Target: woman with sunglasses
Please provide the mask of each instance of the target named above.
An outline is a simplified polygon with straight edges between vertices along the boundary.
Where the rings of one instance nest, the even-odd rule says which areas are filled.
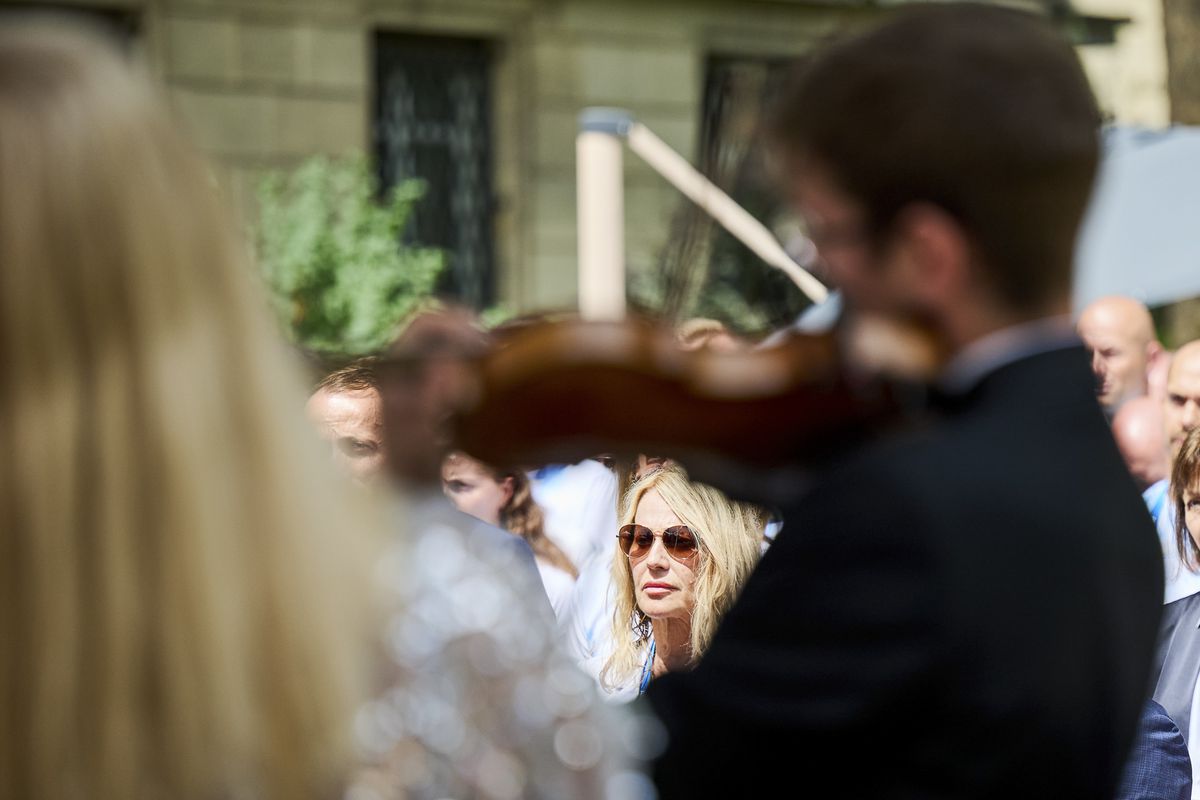
[[[651,679],[670,671],[688,668],[703,654],[723,614],[729,609],[759,557],[765,516],[754,506],[732,502],[715,489],[689,481],[682,469],[672,465],[656,470],[632,485],[624,500],[612,570],[615,593],[613,649],[599,673],[600,685],[613,699],[628,700],[644,692]]]

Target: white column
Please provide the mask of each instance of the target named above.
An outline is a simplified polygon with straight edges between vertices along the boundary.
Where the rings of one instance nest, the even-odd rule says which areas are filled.
[[[584,320],[620,321],[625,317],[626,301],[624,249],[625,245],[623,198],[623,141],[616,131],[616,123],[629,117],[626,112],[607,109],[587,109],[581,117],[581,130],[577,139],[578,284],[579,310]],[[598,125],[588,122],[597,118],[602,119]]]

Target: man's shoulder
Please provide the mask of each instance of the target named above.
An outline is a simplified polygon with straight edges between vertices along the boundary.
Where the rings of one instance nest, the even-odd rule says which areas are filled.
[[[1182,620],[1194,620],[1200,624],[1200,591],[1165,604],[1163,608],[1163,625],[1164,629],[1177,626]]]
[[[832,464],[790,508],[794,511],[815,511],[841,518],[848,525],[906,522],[925,536],[959,538],[963,529],[990,530],[1015,544],[1072,548],[1080,535],[1114,537],[1140,526],[1151,531],[1150,520],[1092,397],[1084,393],[1082,400],[1093,408],[1066,405],[1032,410],[1021,406],[1019,394],[1009,393],[1013,406],[979,398],[965,411],[943,418],[932,417],[916,427],[866,444]],[[878,514],[870,511],[881,503],[888,504]]]
[[[1120,465],[1115,446],[1094,394],[1094,382],[1078,347],[1069,347],[1038,353],[1009,362],[983,377],[979,383],[957,395],[931,404],[918,428],[871,445],[862,452],[859,463],[870,467],[877,461],[887,462],[894,470],[907,474],[924,463],[993,465],[1006,460],[1025,461],[1025,470],[1037,470],[1047,465],[1035,458],[1038,453],[1054,453],[1055,462],[1073,458],[1085,467],[1093,457],[1092,449],[1099,447],[1113,455],[1108,466]],[[951,470],[933,470],[935,475],[952,477]]]

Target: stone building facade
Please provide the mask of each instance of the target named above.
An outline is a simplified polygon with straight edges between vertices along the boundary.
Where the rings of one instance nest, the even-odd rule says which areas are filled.
[[[133,32],[134,48],[161,82],[172,106],[202,148],[216,160],[219,179],[238,206],[252,215],[254,190],[265,170],[292,165],[312,153],[376,152],[379,144],[379,63],[393,36],[419,37],[435,48],[441,43],[478,43],[484,60],[488,155],[480,192],[485,192],[493,299],[518,310],[573,307],[576,289],[574,140],[578,110],[590,105],[627,107],[684,156],[695,158],[701,133],[705,88],[714,59],[782,60],[804,55],[824,38],[886,12],[886,6],[856,2],[781,0],[154,0],[20,0],[23,5],[82,6],[124,19]],[[1160,0],[1088,0],[1101,30],[1117,32],[1083,46],[1084,61],[1099,83],[1098,93],[1115,118],[1156,124],[1167,121],[1160,13],[1128,10]],[[681,200],[660,178],[630,156],[626,171],[627,256],[632,270],[653,265]]]

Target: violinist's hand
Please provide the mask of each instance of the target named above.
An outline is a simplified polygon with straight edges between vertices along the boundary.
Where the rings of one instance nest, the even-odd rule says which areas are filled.
[[[927,329],[914,322],[903,321],[891,316],[859,312],[845,319],[841,329],[842,342],[848,360],[855,369],[868,373],[921,382],[930,382],[936,377],[946,360],[947,354],[934,335]]]

